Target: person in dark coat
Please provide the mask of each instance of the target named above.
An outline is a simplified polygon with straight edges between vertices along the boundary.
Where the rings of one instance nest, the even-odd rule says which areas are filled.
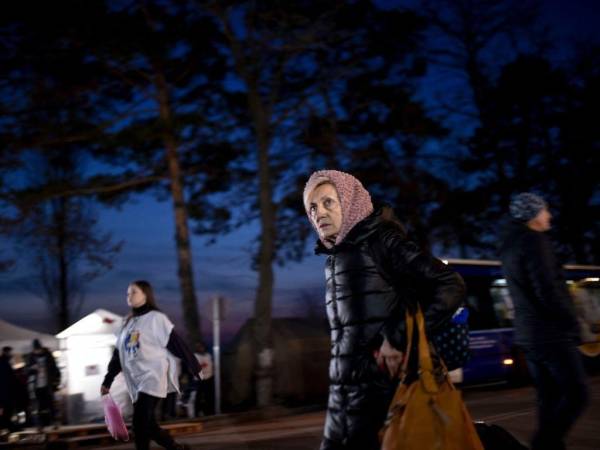
[[[515,308],[515,343],[523,349],[529,370],[537,392],[538,414],[538,427],[532,439],[532,450],[565,449],[564,439],[568,431],[583,411],[588,401],[588,391],[582,358],[577,348],[580,341],[580,329],[574,305],[567,288],[561,269],[548,238],[544,233],[550,229],[551,216],[546,203],[541,197],[531,193],[521,193],[514,197],[510,205],[510,220],[505,231],[500,250],[503,269]]]
[[[357,179],[348,174],[333,170],[316,171],[308,180],[303,197],[306,212],[319,237],[316,252],[327,256],[325,267],[326,287],[326,309],[331,332],[331,357],[329,371],[330,384],[326,418],[321,450],[370,450],[379,449],[378,433],[383,425],[397,382],[395,378],[401,365],[406,344],[405,333],[405,311],[415,311],[417,302],[424,311],[428,333],[450,319],[464,299],[465,287],[461,277],[428,253],[421,251],[416,244],[408,239],[402,227],[392,219],[391,211],[383,208],[374,210],[369,194]],[[384,249],[385,273],[395,275],[394,285],[389,284],[373,257],[371,244],[378,239]]]
[[[27,370],[32,384],[35,391],[35,397],[37,401],[37,417],[39,426],[46,426],[54,423],[56,419],[56,410],[54,402],[54,393],[59,387],[61,379],[61,373],[51,352],[47,348],[43,347],[41,343],[38,339],[33,339],[33,350],[28,359]]]
[[[203,342],[197,342],[194,355],[202,368],[204,374],[203,379],[199,381],[196,389],[196,393],[194,405],[194,411],[195,417],[206,416],[214,414],[215,408],[215,396],[213,370],[213,363],[212,356],[208,351]]]
[[[2,350],[2,354],[0,357],[0,429],[7,429],[11,431],[15,429],[12,421],[12,417],[17,400],[18,386],[18,381],[15,372],[12,367],[11,363],[12,355],[12,348],[6,345]]]

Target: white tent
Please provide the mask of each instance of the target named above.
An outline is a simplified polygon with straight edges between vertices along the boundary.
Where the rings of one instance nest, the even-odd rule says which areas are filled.
[[[100,395],[100,388],[116,343],[117,335],[123,323],[122,317],[106,310],[99,309],[79,320],[56,336],[60,339],[61,359],[63,364],[66,368],[65,385],[69,401],[68,414],[70,422],[83,422],[96,419],[103,416]],[[118,383],[110,390],[114,397],[119,395]]]
[[[59,347],[59,343],[57,338],[51,335],[38,332],[14,325],[1,319],[0,320],[0,347],[8,346],[12,347],[15,354],[24,354],[32,352],[32,341],[37,338],[46,347],[53,351],[57,350]]]
[[[120,316],[104,309],[97,309],[92,313],[84,317],[69,327],[57,334],[56,338],[63,339],[75,336],[90,335],[111,335],[116,336],[122,325],[123,318]]]

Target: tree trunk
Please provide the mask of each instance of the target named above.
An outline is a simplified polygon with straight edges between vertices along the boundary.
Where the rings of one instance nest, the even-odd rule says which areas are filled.
[[[215,11],[222,23],[233,53],[237,73],[245,81],[248,91],[247,98],[249,111],[253,121],[257,147],[257,156],[259,187],[259,199],[261,233],[258,260],[259,277],[255,301],[253,337],[255,352],[255,360],[256,396],[258,406],[267,406],[272,402],[273,368],[273,353],[271,342],[272,297],[274,278],[272,265],[275,251],[275,213],[272,199],[273,193],[269,160],[269,152],[271,136],[270,127],[270,113],[262,101],[258,87],[257,74],[253,73],[254,64],[247,64],[241,44],[236,38],[224,12],[218,6],[216,1],[217,6]]]
[[[181,291],[184,322],[190,342],[197,342],[201,340],[200,321],[195,293],[192,263],[192,254],[189,236],[188,219],[183,187],[180,163],[178,157],[178,145],[173,129],[168,86],[162,73],[158,72],[155,79],[161,120],[163,127],[163,138],[171,185],[171,192],[173,203],[175,219],[175,239],[177,248],[178,274]]]
[[[63,197],[58,200],[58,210],[56,214],[57,245],[59,269],[59,291],[58,320],[59,332],[65,329],[70,325],[69,308],[68,265],[66,254],[66,224],[67,200]]]
[[[272,263],[274,258],[275,247],[275,213],[272,198],[271,172],[269,161],[269,151],[270,143],[268,118],[258,92],[255,86],[250,86],[249,93],[249,104],[253,119],[257,141],[257,156],[259,187],[259,199],[261,234],[258,259],[259,271],[259,278],[255,301],[254,322],[254,336],[257,368],[255,373],[256,383],[257,406],[261,407],[272,403],[273,368],[273,354],[271,338],[272,301],[274,278]]]

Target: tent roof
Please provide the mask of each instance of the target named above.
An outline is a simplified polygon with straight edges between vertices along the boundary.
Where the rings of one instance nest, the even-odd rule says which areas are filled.
[[[58,340],[54,336],[14,325],[1,319],[0,320],[0,345],[13,347],[13,351],[16,353],[29,353],[32,349],[32,341],[36,338],[40,340],[43,345],[53,350],[58,349]]]
[[[102,309],[98,309],[84,317],[69,327],[57,334],[57,338],[66,338],[71,336],[80,335],[116,334],[117,334],[121,327],[123,319],[122,317],[109,311]]]

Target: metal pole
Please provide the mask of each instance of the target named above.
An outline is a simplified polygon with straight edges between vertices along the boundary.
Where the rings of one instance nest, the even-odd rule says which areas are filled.
[[[215,414],[221,414],[221,386],[220,363],[220,308],[220,304],[222,300],[219,296],[213,298],[213,349],[214,361],[215,405]]]

